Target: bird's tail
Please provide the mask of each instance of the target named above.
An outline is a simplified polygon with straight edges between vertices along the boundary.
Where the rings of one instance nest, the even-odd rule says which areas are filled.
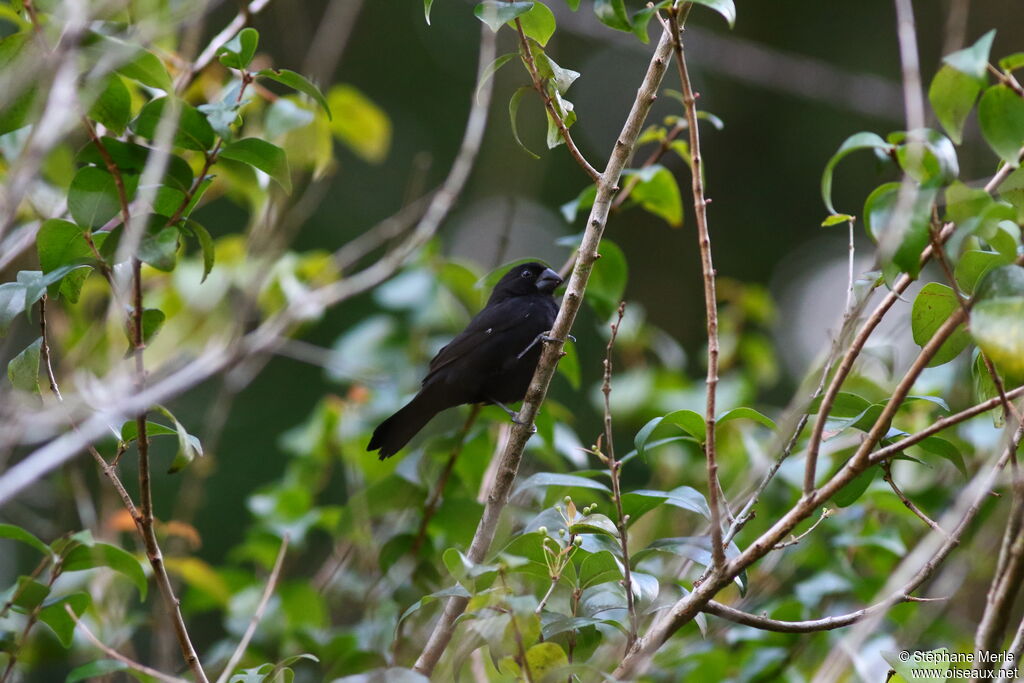
[[[367,447],[368,451],[379,450],[379,459],[383,460],[393,455],[403,448],[436,414],[437,410],[430,404],[434,403],[421,392],[415,397],[409,403],[379,425],[375,430]]]

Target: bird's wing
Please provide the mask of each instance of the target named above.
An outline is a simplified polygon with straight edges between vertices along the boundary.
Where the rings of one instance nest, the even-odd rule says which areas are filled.
[[[464,330],[438,352],[430,363],[428,373],[422,382],[425,387],[440,371],[468,355],[481,353],[505,332],[519,324],[522,313],[516,299],[509,299],[482,309],[470,322]]]

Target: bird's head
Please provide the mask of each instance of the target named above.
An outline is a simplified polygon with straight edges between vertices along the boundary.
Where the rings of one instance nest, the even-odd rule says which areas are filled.
[[[550,294],[563,282],[562,278],[554,271],[543,264],[536,262],[529,262],[512,267],[493,288],[489,303],[497,302],[510,297],[521,296],[539,293]]]

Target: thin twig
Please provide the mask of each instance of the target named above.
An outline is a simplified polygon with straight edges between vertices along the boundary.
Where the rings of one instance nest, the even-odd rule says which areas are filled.
[[[271,0],[255,0],[245,5],[225,28],[213,38],[207,46],[200,54],[195,61],[182,71],[175,84],[175,91],[181,93],[195,75],[201,71],[216,57],[217,51],[232,39],[251,20],[252,16],[260,12],[269,4]]]
[[[692,88],[680,35],[681,27],[680,19],[684,20],[691,4],[687,3],[680,16],[680,9],[673,7],[668,11],[668,20],[674,56],[680,79],[689,136],[693,201],[702,268],[706,314],[708,350],[708,364],[706,382],[706,408],[705,412],[706,432],[704,447],[707,469],[708,499],[711,515],[711,548],[714,571],[720,571],[726,562],[722,538],[720,490],[716,452],[716,396],[718,381],[719,340],[715,276],[706,211],[708,200],[704,197],[703,166],[696,109],[696,97]]]
[[[230,677],[234,669],[245,653],[249,643],[254,635],[259,623],[262,618],[278,580],[289,543],[289,537],[286,533],[282,538],[279,550],[259,603],[241,640],[229,659],[223,671],[217,679],[215,683],[225,683]]]
[[[517,17],[515,21],[515,26],[519,36],[522,59],[530,75],[533,87],[541,97],[548,115],[554,122],[571,155],[577,163],[595,183],[601,181],[601,174],[585,159],[573,140],[566,124],[547,89],[547,82],[540,75],[534,59],[528,39],[522,26],[521,20]]]
[[[120,653],[105,644],[97,638],[72,609],[70,605],[65,604],[65,610],[76,625],[91,642],[108,656],[126,665],[132,669],[166,683],[189,683],[184,679],[169,675],[135,661]]]
[[[616,321],[610,325],[610,336],[606,349],[606,354],[603,364],[603,376],[602,391],[604,398],[604,449],[598,453],[608,466],[611,482],[613,500],[616,508],[619,539],[623,560],[623,586],[625,591],[630,624],[626,647],[631,647],[638,634],[638,620],[633,590],[628,543],[628,516],[623,513],[621,485],[621,474],[622,462],[616,459],[614,450],[611,407],[610,403],[612,368],[612,354],[614,345],[624,314],[626,304],[623,300],[618,306]]]
[[[949,535],[933,520],[908,498],[895,482],[892,476],[890,462],[882,462],[883,474],[883,479],[890,487],[896,495],[906,507],[931,528],[944,536]]]
[[[778,550],[798,544],[804,538],[814,531],[824,520],[830,517],[834,514],[834,510],[826,507],[823,508],[820,516],[806,531],[796,536],[794,536],[789,540],[779,543],[773,546],[773,550]]]

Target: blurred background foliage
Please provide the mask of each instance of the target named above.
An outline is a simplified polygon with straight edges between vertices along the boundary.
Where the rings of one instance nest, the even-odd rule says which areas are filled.
[[[468,408],[441,415],[400,457],[381,463],[364,451],[370,430],[414,390],[429,359],[481,307],[500,264],[532,256],[559,267],[570,255],[586,214],[564,211],[589,183],[564,149],[545,150],[543,114],[535,97],[524,97],[518,116],[518,134],[539,160],[522,151],[509,130],[506,102],[528,77],[514,64],[497,73],[487,132],[469,184],[435,240],[395,277],[369,293],[307,321],[275,357],[242,365],[173,402],[174,414],[203,442],[206,453],[178,475],[163,474],[174,453],[173,439],[154,441],[154,499],[169,568],[182,587],[183,609],[203,660],[223,663],[253,611],[285,533],[292,541],[281,580],[245,663],[252,666],[308,651],[321,660],[294,663],[299,680],[327,680],[415,659],[438,603],[428,600],[395,627],[408,608],[467,574],[449,548],[465,549],[479,519],[481,486],[506,426],[503,412],[486,407],[468,432],[437,511],[421,530],[422,510],[456,442]],[[168,317],[145,354],[151,367],[203,346],[241,316],[255,323],[339,275],[328,255],[441,182],[454,159],[475,87],[479,23],[462,0],[436,0],[427,26],[421,3],[402,0],[272,2],[250,21],[261,37],[253,68],[287,67],[311,76],[327,96],[330,118],[309,98],[267,81],[243,105],[245,131],[286,150],[299,207],[265,236],[275,190],[247,164],[225,160],[195,216],[215,238],[216,265],[202,285],[203,255],[191,247],[171,273],[146,269],[147,302]],[[704,127],[704,151],[721,312],[721,410],[750,405],[776,418],[838,326],[847,285],[844,228],[822,228],[821,171],[840,143],[855,130],[885,133],[904,127],[895,23],[888,3],[740,2],[734,31],[713,11],[694,12],[685,35],[700,106],[725,124]],[[494,549],[529,562],[478,572],[487,586],[510,579],[527,602],[509,607],[529,632],[567,647],[567,632],[529,615],[548,585],[541,540],[566,548],[568,504],[612,515],[604,480],[529,479],[534,473],[585,473],[601,464],[586,452],[602,429],[600,379],[609,318],[621,297],[629,303],[616,346],[611,402],[618,454],[634,451],[634,436],[652,417],[704,405],[704,313],[684,148],[660,161],[676,181],[681,213],[661,190],[612,214],[588,300],[529,448],[519,488]],[[878,479],[857,502],[828,518],[805,541],[758,564],[746,581],[720,596],[781,619],[803,619],[856,608],[871,601],[923,528]],[[560,64],[582,74],[570,91],[579,120],[572,131],[585,156],[601,167],[631,102],[652,46],[601,25],[587,6],[575,13],[552,1],[559,28],[545,49]],[[802,680],[817,668],[837,634],[774,635],[704,617],[661,650],[652,680]],[[674,491],[666,506],[635,493],[632,546],[702,535],[704,465],[699,445],[663,428],[650,438],[674,437],[624,466],[624,489]],[[897,605],[870,644],[871,653],[907,644],[968,649],[984,589],[984,559],[998,542],[999,526],[985,524],[952,560],[934,593],[958,596],[952,603]],[[50,541],[69,529],[90,528],[94,536],[134,549],[130,522],[91,461],[81,458],[0,511],[0,517]],[[179,670],[176,643],[152,628],[163,608],[139,609],[130,582],[90,572],[59,579],[93,594],[93,630],[105,641],[165,670]],[[122,322],[113,317],[101,328],[107,285],[96,275],[85,282],[78,303],[51,312],[59,375],[101,374],[125,352]],[[993,56],[1018,49],[1019,5],[1008,1],[973,5],[965,23],[953,19],[965,1],[915,3],[925,83],[947,54],[997,26]],[[736,420],[721,427],[720,469],[724,490],[735,496],[773,459],[771,431],[758,421]],[[878,402],[912,347],[908,304],[902,304],[848,389]],[[622,643],[612,620],[622,621],[620,587],[592,568],[580,613],[595,619],[572,637],[577,661],[586,661],[603,640]],[[694,542],[680,541],[640,558],[642,610],[656,610],[684,590],[675,580],[682,562],[702,564]],[[86,640],[68,652],[50,633],[37,628],[24,656],[28,681],[56,681],[92,658]],[[893,469],[923,509],[943,510],[963,478],[950,462],[929,467],[902,462]],[[843,162],[835,180],[835,205],[858,208],[873,186],[899,177],[895,167],[863,154]],[[505,622],[469,626],[454,650],[489,640],[491,657],[475,658],[463,677],[514,677]],[[737,544],[755,538],[798,496],[802,463],[787,463]],[[971,403],[969,353],[921,381],[956,409]],[[987,180],[995,164],[972,119],[958,151],[961,180]],[[85,135],[77,133],[49,153],[41,173],[58,192],[69,184]],[[183,96],[196,105],[222,100],[229,72],[216,64],[201,72]],[[950,437],[965,457],[999,437],[987,415]],[[0,586],[32,569],[33,550],[3,541]],[[238,7],[214,1],[202,27],[200,46],[230,20]],[[900,413],[903,429],[925,426],[938,415],[935,404],[919,400]],[[670,130],[683,110],[664,90],[648,122]],[[6,360],[39,335],[22,317],[2,343]],[[175,2],[131,3],[170,24],[190,22]],[[600,534],[590,534],[575,558],[574,573],[603,560]],[[253,311],[238,305],[256,269],[266,277]],[[179,43],[172,33],[150,46],[173,68]],[[36,265],[30,251],[10,261],[1,280]],[[853,657],[866,679],[878,681],[877,657]],[[0,24],[5,36],[23,29],[6,5]],[[513,32],[501,31],[498,55],[515,49]],[[573,600],[563,586],[551,599],[564,612]],[[19,149],[18,132],[4,131],[4,153]],[[824,460],[838,467],[845,450],[831,445]],[[617,656],[609,647],[593,663],[602,668]],[[867,255],[870,242],[858,226],[857,243]],[[121,468],[131,481],[135,461],[126,456]],[[133,88],[135,112],[145,97]]]

